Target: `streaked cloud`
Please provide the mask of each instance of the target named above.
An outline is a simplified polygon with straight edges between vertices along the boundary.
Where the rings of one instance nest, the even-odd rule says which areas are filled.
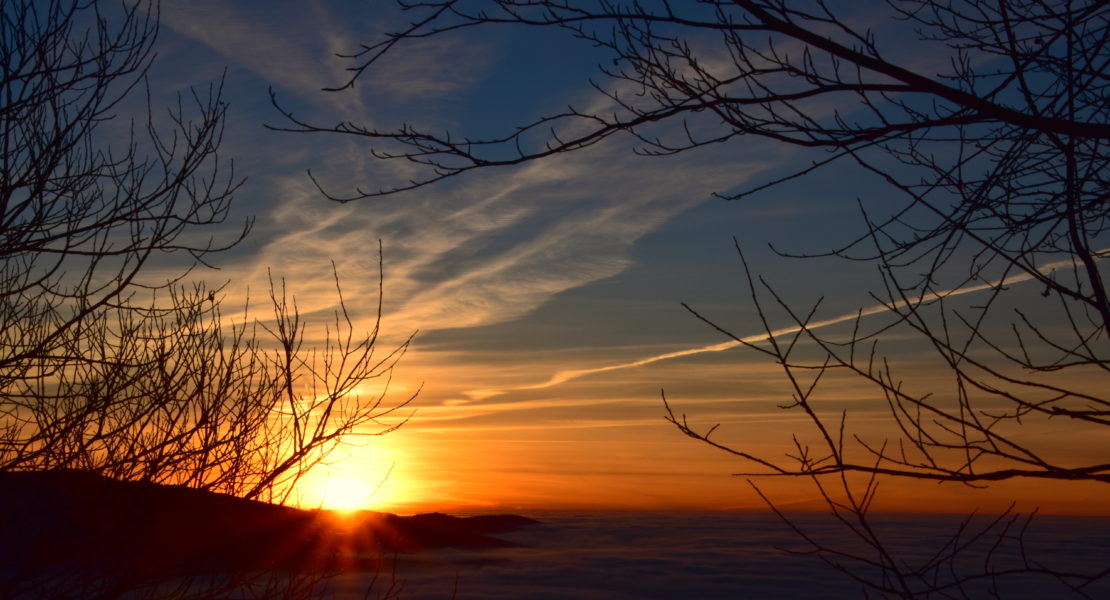
[[[665,168],[642,170],[619,144],[608,144],[584,153],[515,169],[506,169],[469,180],[442,193],[342,205],[324,202],[304,176],[278,177],[267,186],[274,191],[275,204],[269,217],[272,236],[258,252],[227,270],[234,282],[261,284],[270,265],[290,282],[302,311],[309,313],[335,306],[334,285],[330,280],[329,263],[334,260],[348,298],[375,298],[378,239],[383,240],[385,251],[385,302],[388,328],[395,332],[478,326],[518,319],[565,290],[614,275],[628,267],[631,245],[681,211],[705,200],[711,191],[734,183],[761,166],[722,168],[710,160],[692,155],[659,162]]]
[[[747,344],[757,344],[775,338],[796,333],[803,330],[802,326],[794,325],[767,332],[748,335],[736,340],[661,353],[635,360],[593,367],[558,371],[546,381],[512,388],[476,390],[469,393],[472,398],[481,400],[513,390],[543,389],[555,386],[589,375],[639,367],[662,361],[708,353],[725,351]],[[992,281],[928,294],[922,301],[927,302],[988,290],[1033,280],[1033,275],[1022,272]],[[858,311],[812,322],[805,325],[804,329],[813,330],[891,312],[891,307],[880,303],[863,308]],[[1055,269],[1075,266],[1071,261],[1060,261],[1041,266],[1041,272],[1050,272]],[[1104,255],[1109,249],[1097,251],[1097,255]]]

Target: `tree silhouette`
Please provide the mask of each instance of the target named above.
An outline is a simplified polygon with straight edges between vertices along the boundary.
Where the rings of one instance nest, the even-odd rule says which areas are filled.
[[[1110,420],[1105,384],[1110,356],[1110,306],[1101,261],[1107,254],[1108,45],[1108,6],[1098,1],[986,0],[892,0],[867,4],[866,15],[820,1],[706,0],[698,3],[534,0],[397,2],[412,15],[409,24],[351,52],[351,79],[335,91],[354,86],[365,73],[417,42],[479,28],[514,26],[556,29],[608,53],[591,85],[608,100],[600,110],[566,109],[476,137],[440,133],[405,124],[389,130],[346,121],[322,127],[298,118],[273,99],[289,131],[338,134],[366,140],[373,158],[414,163],[412,179],[338,194],[312,178],[327,197],[342,201],[406,192],[486,167],[515,165],[585,148],[612,136],[630,136],[643,156],[667,155],[752,137],[810,149],[811,161],[782,176],[721,197],[738,199],[833,166],[845,165],[874,176],[902,204],[880,213],[861,207],[862,233],[823,255],[876,264],[879,283],[872,296],[878,308],[862,307],[846,332],[828,333],[820,304],[799,308],[743,265],[767,340],[756,343],[718,327],[726,335],[782,366],[790,394],[784,408],[804,414],[812,431],[794,433],[786,457],[764,456],[726,442],[667,407],[668,418],[684,433],[733,454],[752,467],[745,475],[811,478],[832,511],[867,550],[848,552],[811,539],[812,549],[875,593],[900,597],[960,594],[968,586],[1019,573],[1051,575],[1076,591],[1108,572],[1076,573],[1020,559],[1015,566],[996,566],[993,550],[969,575],[958,561],[971,539],[1022,540],[1009,514],[972,533],[970,521],[931,562],[917,568],[894,559],[869,525],[868,514],[880,478],[910,478],[979,486],[1009,479],[1110,482],[1110,468],[1099,440]],[[888,410],[890,425],[880,437],[857,429],[848,413],[830,409],[821,397],[826,382],[843,374],[856,379]],[[940,389],[909,381],[888,349],[894,336],[912,333],[949,380]],[[1065,421],[1084,451],[1062,452],[1037,436],[1043,426]]]
[[[409,343],[382,352],[378,345],[381,304],[371,332],[357,333],[336,282],[338,306],[321,350],[304,346],[305,326],[282,280],[270,281],[271,318],[258,320],[245,305],[242,319],[228,326],[222,318],[222,289],[188,281],[194,268],[241,241],[251,226],[226,227],[234,195],[242,182],[219,152],[226,111],[219,82],[187,93],[167,109],[152,107],[148,90],[145,116],[124,118],[143,94],[158,32],[158,4],[154,1],[112,3],[80,0],[6,1],[0,11],[0,331],[0,471],[82,470],[122,480],[180,485],[270,502],[286,502],[299,478],[344,440],[392,431],[406,420],[396,412],[409,401],[386,402],[389,377]],[[78,579],[102,596],[155,594],[174,581],[146,582],[143,573],[83,573]],[[174,593],[275,593],[288,582],[246,577],[198,591],[193,581]],[[281,589],[293,595],[308,595],[314,587],[299,580]],[[51,595],[83,595],[80,589],[54,589]],[[182,265],[176,275],[165,276],[166,263]]]

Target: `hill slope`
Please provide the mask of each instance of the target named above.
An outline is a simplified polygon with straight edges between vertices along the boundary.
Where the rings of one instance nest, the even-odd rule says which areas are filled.
[[[151,573],[208,573],[244,570],[335,571],[376,567],[384,557],[397,553],[410,553],[439,548],[488,548],[514,545],[489,534],[508,532],[536,521],[508,514],[463,518],[431,513],[407,517],[368,511],[345,517],[326,511],[307,511],[181,487],[118,481],[79,471],[0,472],[0,578],[60,569],[88,571],[136,570]]]

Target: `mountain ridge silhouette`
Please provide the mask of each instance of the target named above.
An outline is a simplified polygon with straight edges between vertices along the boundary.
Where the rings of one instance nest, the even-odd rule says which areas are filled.
[[[181,486],[116,480],[84,471],[59,470],[31,472],[0,472],[0,578],[56,569],[103,571],[122,569],[172,573],[210,573],[242,570],[335,571],[376,568],[389,555],[416,553],[443,548],[483,549],[518,545],[492,536],[509,532],[538,522],[515,514],[458,517],[437,513],[404,516],[367,510],[348,515],[269,504]]]

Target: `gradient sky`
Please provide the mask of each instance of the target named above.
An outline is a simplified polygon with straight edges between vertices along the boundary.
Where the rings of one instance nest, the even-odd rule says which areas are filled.
[[[405,176],[406,165],[373,161],[355,140],[267,131],[262,124],[284,124],[266,95],[269,87],[297,116],[323,125],[349,120],[386,126],[407,122],[468,133],[507,127],[564,105],[604,106],[586,82],[599,59],[588,45],[540,30],[491,30],[415,44],[341,94],[319,90],[344,81],[344,60],[334,58],[402,22],[384,2],[163,0],[161,35],[151,83],[155,101],[226,75],[224,94],[231,106],[222,153],[248,181],[237,196],[238,218],[257,217],[250,239],[219,259],[220,270],[201,273],[211,282],[230,282],[224,300],[232,306],[265,293],[267,268],[287,279],[305,316],[325,316],[336,306],[329,262],[334,260],[355,317],[369,324],[376,301],[378,239],[384,244],[386,346],[419,331],[392,384],[398,400],[423,384],[411,421],[399,431],[342,451],[323,478],[379,480],[392,468],[390,476],[366,505],[389,510],[528,508],[758,508],[762,503],[743,479],[728,475],[751,467],[688,438],[664,421],[660,390],[695,424],[722,423],[721,440],[780,456],[791,449],[791,435],[810,435],[797,415],[779,410],[789,394],[777,367],[753,353],[722,344],[727,340],[681,308],[683,301],[742,337],[760,333],[731,238],[740,240],[754,269],[801,306],[824,296],[821,318],[834,318],[872,305],[865,292],[879,285],[872,266],[829,260],[792,260],[775,257],[767,243],[795,251],[827,250],[861,230],[856,200],[885,207],[887,190],[856,172],[831,170],[735,203],[710,196],[767,180],[808,159],[800,150],[757,140],[741,140],[671,157],[648,159],[632,155],[630,140],[615,138],[579,153],[520,167],[484,171],[399,196],[340,204],[322,199],[304,173],[310,168],[334,194]],[[1016,483],[985,489],[884,482],[879,505],[894,509],[1003,509],[1014,497],[1048,512],[1106,512],[1110,497],[1096,487],[1074,486],[1066,493]],[[852,423],[873,433],[883,426],[881,397],[833,380],[824,396],[831,411],[850,406]],[[761,481],[784,506],[817,507],[815,492],[806,482]],[[906,344],[905,364],[913,365],[916,348]],[[1066,432],[1046,431],[1042,436],[1060,441]]]

